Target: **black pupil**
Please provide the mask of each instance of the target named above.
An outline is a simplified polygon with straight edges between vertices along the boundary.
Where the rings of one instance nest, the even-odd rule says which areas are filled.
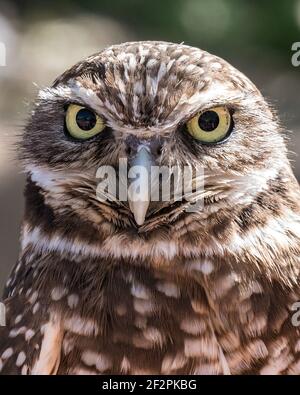
[[[207,111],[202,114],[201,115],[198,120],[198,124],[201,129],[207,132],[210,132],[214,130],[218,127],[219,123],[219,118],[218,114],[214,111]]]
[[[77,113],[76,117],[76,121],[79,128],[85,131],[87,131],[91,130],[95,126],[97,121],[96,116],[93,112],[87,109],[82,109]]]

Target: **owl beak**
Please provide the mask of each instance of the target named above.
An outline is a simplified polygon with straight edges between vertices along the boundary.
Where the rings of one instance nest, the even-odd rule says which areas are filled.
[[[134,201],[134,202],[129,199],[129,205],[130,209],[134,216],[135,221],[138,226],[142,226],[145,221],[146,214],[148,210],[149,204],[151,202],[147,201]]]
[[[150,150],[147,145],[142,144],[136,148],[136,153],[129,162],[130,166],[128,176],[128,199],[129,207],[134,217],[136,224],[141,227],[145,221],[146,216],[150,203],[150,199],[151,195],[150,190],[151,166],[154,161]]]

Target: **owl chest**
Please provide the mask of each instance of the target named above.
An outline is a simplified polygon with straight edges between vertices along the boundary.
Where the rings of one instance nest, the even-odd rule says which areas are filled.
[[[64,321],[65,333],[62,344],[62,355],[59,373],[122,374],[226,374],[228,367],[222,350],[216,337],[214,323],[203,290],[200,286],[180,284],[161,278],[152,278],[146,276],[143,280],[128,274],[118,278],[106,289],[101,298],[101,308],[98,312],[93,309],[93,314],[84,316],[87,311],[82,305],[80,314],[71,315]]]
[[[55,282],[43,281],[44,286],[37,291],[30,288],[32,295],[37,295],[44,309],[37,310],[43,325],[43,340],[40,348],[53,343],[56,352],[57,374],[219,374],[253,372],[259,368],[260,361],[267,356],[267,350],[262,338],[267,329],[268,322],[269,296],[263,292],[262,282],[252,281],[247,284],[241,284],[238,275],[223,266],[219,269],[208,262],[194,265],[193,269],[201,268],[201,274],[193,277],[176,275],[169,270],[165,273],[143,268],[133,270],[129,265],[110,268],[103,273],[99,271],[99,262],[74,265],[67,261],[60,263],[65,270],[59,270],[59,276]],[[49,330],[44,330],[49,311],[53,315],[49,322]],[[282,321],[286,316],[279,310],[274,316]],[[45,356],[42,352],[37,361],[42,361]]]

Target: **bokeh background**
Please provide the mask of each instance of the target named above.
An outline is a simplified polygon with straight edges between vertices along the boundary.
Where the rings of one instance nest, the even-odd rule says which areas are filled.
[[[289,133],[291,156],[296,174],[300,180],[300,124],[300,67],[294,67],[291,62],[293,42],[300,42],[300,0],[257,0],[249,1],[227,0],[65,0],[54,1],[18,0],[0,1],[0,41],[6,45],[6,67],[0,67],[0,236],[0,290],[18,255],[18,239],[20,223],[22,218],[24,177],[15,159],[17,137],[21,132],[32,102],[39,88],[51,83],[57,75],[79,60],[111,44],[132,40],[163,40],[194,45],[223,57],[251,78],[277,110],[284,125],[293,133]]]

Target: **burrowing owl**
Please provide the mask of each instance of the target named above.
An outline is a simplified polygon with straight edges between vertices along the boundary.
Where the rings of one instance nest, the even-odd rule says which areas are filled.
[[[120,373],[125,374],[153,373],[162,374],[300,374],[300,348],[299,329],[293,319],[295,304],[299,299],[300,211],[299,187],[292,173],[283,136],[276,116],[257,89],[245,76],[223,60],[197,48],[161,42],[134,42],[110,47],[82,61],[61,75],[52,86],[40,92],[20,144],[20,153],[27,176],[25,217],[22,228],[20,258],[8,281],[4,296],[7,310],[7,325],[1,329],[0,343],[1,373],[44,374]],[[129,163],[147,162],[167,166],[202,166],[204,180],[203,205],[196,210],[187,210],[192,203],[185,196],[179,201],[134,202],[111,198],[106,201],[97,198],[97,170],[101,165],[117,169],[120,158],[127,158]]]

